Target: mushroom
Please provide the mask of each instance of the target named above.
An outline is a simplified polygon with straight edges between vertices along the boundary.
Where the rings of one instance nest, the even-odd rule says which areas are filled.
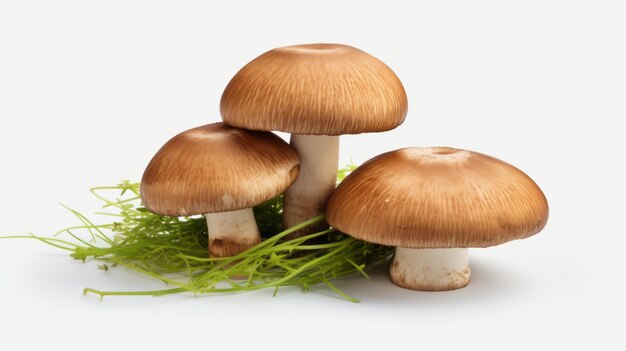
[[[221,100],[221,115],[226,124],[246,129],[270,131],[275,130],[291,133],[291,143],[300,156],[301,170],[299,178],[285,193],[283,223],[286,229],[322,213],[330,193],[335,189],[338,161],[339,135],[386,131],[395,128],[404,121],[407,111],[407,98],[402,83],[391,69],[378,59],[354,47],[337,44],[309,44],[283,47],[271,50],[252,60],[235,75],[226,87]]]
[[[297,178],[299,171],[299,161],[296,151],[279,137],[270,132],[250,131],[229,127],[222,123],[215,123],[187,130],[170,139],[154,156],[145,170],[141,184],[141,198],[146,208],[157,214],[171,216],[207,215],[209,253],[211,257],[221,257],[232,256],[257,244],[261,240],[252,207],[281,194]]]
[[[548,203],[540,188],[524,173],[513,166],[495,158],[475,152],[445,147],[413,148],[397,150],[379,155],[360,166],[342,182],[330,198],[327,207],[327,221],[334,228],[361,240],[397,247],[390,269],[391,280],[396,285],[413,290],[440,291],[461,288],[469,284],[468,247],[487,247],[531,236],[542,230],[548,219]]]

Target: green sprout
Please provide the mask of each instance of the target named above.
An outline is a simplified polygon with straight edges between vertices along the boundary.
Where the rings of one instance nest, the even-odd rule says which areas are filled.
[[[181,217],[171,217],[154,214],[142,207],[139,192],[140,184],[126,181],[113,186],[91,188],[91,193],[104,203],[103,208],[108,211],[95,214],[112,217],[112,221],[102,224],[95,224],[82,214],[70,208],[66,207],[82,224],[61,230],[50,237],[35,236],[12,236],[3,238],[31,238],[70,252],[71,257],[84,261],[91,259],[100,261],[98,268],[104,271],[121,266],[165,282],[167,288],[161,290],[141,291],[107,291],[86,287],[83,292],[95,294],[101,298],[112,295],[162,295],[187,292],[195,294],[245,292],[273,287],[275,296],[280,287],[299,286],[306,292],[313,285],[323,283],[340,296],[348,301],[359,302],[334,286],[331,281],[342,277],[358,275],[367,277],[367,271],[374,267],[388,264],[393,254],[393,248],[365,242],[353,238],[331,228],[294,239],[284,239],[288,234],[324,220],[324,214],[281,232],[282,196],[267,201],[254,208],[255,217],[264,240],[257,245],[232,257],[208,258],[206,221],[203,216]],[[351,164],[338,171],[338,182],[357,166]],[[112,192],[118,195],[113,200],[105,195]]]

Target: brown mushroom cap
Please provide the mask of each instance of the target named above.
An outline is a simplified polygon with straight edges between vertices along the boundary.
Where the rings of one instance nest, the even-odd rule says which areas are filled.
[[[407,97],[402,84],[393,71],[380,60],[356,48],[338,44],[309,44],[283,47],[268,51],[244,66],[232,79],[224,91],[221,101],[221,114],[225,123],[242,128],[270,131],[274,130],[307,135],[335,135],[385,131],[395,128],[404,121],[407,111]]]
[[[539,187],[522,171],[498,159],[475,152],[444,147],[430,148],[406,148],[379,155],[359,167],[342,182],[327,203],[327,221],[335,228],[359,239],[385,245],[409,248],[446,248],[485,247],[528,237],[538,232],[545,226],[548,216],[547,200]]]
[[[268,132],[250,131],[229,127],[220,122],[187,130],[170,139],[154,156],[145,170],[141,184],[141,195],[143,203],[150,211],[161,215],[182,216],[239,210],[257,205],[280,194],[297,178],[299,171],[299,160],[295,150],[275,134]]]

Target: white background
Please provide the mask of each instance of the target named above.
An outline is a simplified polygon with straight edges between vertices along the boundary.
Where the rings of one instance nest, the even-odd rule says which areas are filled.
[[[363,301],[357,305],[338,299],[321,286],[309,294],[283,288],[275,299],[269,291],[238,295],[107,298],[104,302],[81,294],[83,287],[138,290],[161,288],[161,283],[118,269],[107,272],[68,258],[65,253],[32,241],[0,240],[0,350],[50,349],[68,350],[247,349],[442,349],[512,350],[521,349],[625,349],[623,288],[624,202],[624,99],[626,92],[624,12],[616,4],[600,1],[478,1],[439,1],[432,4],[360,1],[299,3],[267,1],[213,5],[184,1],[171,6],[162,1],[105,1],[0,2],[0,235],[50,232],[76,222],[57,202],[91,214],[99,204],[86,192],[91,186],[116,183],[120,179],[139,180],[147,161],[169,137],[188,128],[219,120],[219,98],[230,77],[249,60],[273,47],[308,42],[336,42],[354,45],[384,60],[403,80],[410,100],[407,121],[393,132],[342,137],[341,163],[352,157],[358,164],[379,153],[406,146],[456,146],[494,155],[523,169],[543,188],[552,209],[547,227],[538,236],[492,248],[471,250],[472,282],[466,289],[443,293],[414,292],[394,287],[382,271],[371,280],[357,279],[336,282],[340,288]]]

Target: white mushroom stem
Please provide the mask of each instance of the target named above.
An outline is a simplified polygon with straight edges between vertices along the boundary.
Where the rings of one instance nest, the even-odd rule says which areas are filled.
[[[441,291],[458,289],[468,285],[470,278],[470,272],[467,248],[423,249],[415,249],[403,248],[397,247],[394,259],[390,267],[390,276],[393,283],[401,287],[414,290],[429,291]]]
[[[327,201],[330,195],[336,187],[338,162],[339,136],[298,135],[292,133],[290,143],[296,150],[300,158],[300,173],[296,181],[286,190],[284,199],[283,220],[283,228],[289,228],[315,217],[323,213]]]
[[[210,257],[226,257],[233,256],[257,244],[261,241],[260,233],[255,220],[252,208],[248,208],[240,210],[206,214],[208,230],[208,244]]]

